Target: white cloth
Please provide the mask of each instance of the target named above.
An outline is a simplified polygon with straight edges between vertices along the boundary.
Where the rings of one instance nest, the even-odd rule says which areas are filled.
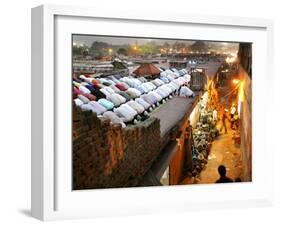
[[[105,87],[103,88],[101,88],[100,91],[106,96],[110,96],[111,93],[109,92],[108,91]]]
[[[92,106],[92,111],[97,113],[97,115],[100,115],[106,111],[107,111],[107,109],[97,102],[95,101],[90,101],[89,104],[90,105]]]
[[[109,79],[107,79],[107,82],[111,84],[111,85],[115,85],[116,84],[113,80]]]
[[[117,79],[113,76],[111,76],[112,82],[113,80],[116,84],[119,83],[119,80]]]
[[[84,75],[80,75],[79,78],[87,82],[90,82],[91,83],[93,79],[94,78],[87,77]]]
[[[141,105],[146,109],[148,109],[151,105],[143,99],[142,98],[138,98],[134,100]]]
[[[94,113],[94,107],[93,109],[92,105],[88,104],[84,104],[80,106],[83,112],[84,111],[93,111]]]
[[[218,113],[217,110],[213,110],[213,120],[217,121],[218,117]]]
[[[139,97],[141,94],[141,92],[135,88],[130,88],[125,92],[133,98]]]
[[[139,85],[143,83],[139,80],[135,78],[132,78],[133,82],[134,80],[135,86],[134,87],[138,86]]]
[[[84,103],[85,103],[85,104],[90,102],[90,100],[86,97],[82,95],[78,95],[77,97]]]
[[[166,94],[168,93],[161,91],[163,90],[158,89],[154,91],[162,97],[162,98],[166,98],[169,94]]]
[[[142,84],[148,91],[152,91],[152,90],[156,89],[156,86],[151,82],[147,82]]]
[[[145,84],[141,84],[139,87],[145,92],[143,93],[148,93],[150,91]]]
[[[131,77],[124,77],[121,79],[120,80],[127,83],[129,86],[133,88],[141,84],[141,81],[137,79],[130,76]]]
[[[106,99],[113,103],[115,105],[113,106],[117,106],[121,105],[121,104],[126,102],[126,99],[120,95],[116,93],[112,94],[110,94],[106,96]]]
[[[179,81],[176,79],[171,82],[171,83],[175,85],[177,88],[178,89],[179,89],[181,85],[180,81]]]
[[[172,90],[172,92],[176,91],[178,88],[174,83],[170,82],[171,83],[167,84],[169,88],[173,89]]]
[[[175,68],[172,68],[173,71],[175,76],[177,77],[181,76],[180,75],[179,71]]]
[[[142,105],[135,101],[131,100],[126,103],[127,104],[131,107],[136,111],[137,111],[138,114],[140,114],[144,112],[145,110],[145,109]]]
[[[103,116],[104,117],[111,120],[112,123],[118,123],[122,125],[122,128],[126,127],[126,126],[122,119],[117,116],[114,112],[108,111],[104,113]]]
[[[179,85],[183,85],[183,84],[188,82],[188,80],[187,79],[183,77],[179,77],[178,79],[177,77],[177,81],[181,84]]]
[[[150,91],[150,93],[142,95],[141,98],[143,99],[151,105],[156,104],[158,101],[157,97],[152,93]]]
[[[168,74],[167,77],[170,81],[174,80],[175,78],[176,77],[172,74]]]
[[[77,87],[78,88],[79,88],[81,84],[75,81],[73,81],[73,85]]]
[[[119,92],[120,91],[115,85],[111,85],[110,87],[113,91],[114,89],[114,92]]]
[[[111,94],[117,97],[121,103],[121,104],[126,102],[126,98],[125,98],[119,94],[115,93],[113,94]]]
[[[185,86],[183,86],[182,88],[181,86],[180,92],[180,96],[183,97],[189,97],[194,95],[193,91],[192,90]]]
[[[187,79],[187,81],[188,83],[191,79],[191,75],[187,74],[186,73],[183,77]]]
[[[137,112],[133,109],[127,105],[125,104],[124,104],[119,107],[114,109],[114,113],[125,122],[127,122],[132,121],[137,114]]]
[[[110,87],[105,87],[106,90],[111,94],[115,93],[114,89],[113,89]]]
[[[126,103],[120,106],[125,109],[133,115],[136,116],[138,114],[137,111],[136,111]]]
[[[91,92],[91,91],[82,85],[81,86],[80,84],[79,89],[83,94],[90,94]]]
[[[161,73],[160,71],[160,76],[162,76],[166,77],[167,76],[167,72],[166,71],[162,71]]]
[[[236,113],[236,109],[233,105],[230,110],[230,114],[234,115]]]
[[[151,82],[158,87],[164,84],[164,82],[158,78],[155,79]]]
[[[130,86],[130,87],[134,87],[134,83],[131,79],[127,77],[124,77],[119,80],[123,82],[124,82]]]
[[[160,90],[166,93],[167,96],[169,96],[173,91],[169,86],[168,84],[164,84],[164,85],[158,88]]]
[[[84,104],[85,103],[78,98],[76,98],[75,97],[74,102],[76,106],[80,106]]]
[[[106,82],[108,81],[104,78],[98,78],[99,82],[102,83]]]
[[[148,93],[153,95],[157,98],[157,102],[161,101],[163,99],[161,95],[154,91],[150,91],[152,92]]]

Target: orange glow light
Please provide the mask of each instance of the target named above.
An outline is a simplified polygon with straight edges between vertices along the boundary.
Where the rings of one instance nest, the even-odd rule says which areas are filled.
[[[240,81],[239,79],[234,79],[232,80],[233,84],[237,85]]]
[[[239,86],[238,94],[238,98],[239,102],[243,102],[244,100],[244,83],[242,80]]]

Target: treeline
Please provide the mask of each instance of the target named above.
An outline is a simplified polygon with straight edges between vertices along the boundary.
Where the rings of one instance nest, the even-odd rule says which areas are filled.
[[[94,59],[109,56],[121,55],[126,56],[145,56],[159,54],[168,54],[180,52],[185,52],[193,50],[192,46],[199,48],[203,46],[206,47],[201,41],[201,45],[195,44],[198,42],[195,42],[191,45],[186,43],[177,41],[171,44],[171,43],[166,42],[160,45],[154,41],[143,43],[145,44],[138,44],[137,42],[133,44],[121,45],[112,45],[106,42],[94,41],[91,46],[83,45],[76,45],[78,44],[73,45],[73,55],[79,55],[90,56],[94,58]]]

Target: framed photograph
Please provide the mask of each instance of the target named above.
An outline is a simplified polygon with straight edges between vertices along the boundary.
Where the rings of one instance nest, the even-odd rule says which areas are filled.
[[[269,150],[267,138],[268,129],[267,124],[268,110],[273,106],[266,93],[271,93],[270,86],[274,81],[272,69],[273,55],[273,24],[271,20],[244,18],[186,15],[167,12],[124,12],[106,9],[45,5],[32,9],[32,205],[32,216],[44,220],[48,220],[182,211],[198,209],[243,207],[271,205],[273,201],[273,178],[268,175],[272,169],[273,150]]]

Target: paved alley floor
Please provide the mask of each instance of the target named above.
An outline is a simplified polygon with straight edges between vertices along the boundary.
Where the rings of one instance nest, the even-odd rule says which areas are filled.
[[[219,165],[224,165],[227,169],[227,176],[234,180],[239,177],[241,178],[242,168],[242,163],[240,151],[240,147],[236,147],[232,139],[232,130],[228,127],[228,133],[224,134],[225,133],[220,133],[216,140],[212,141],[212,145],[208,159],[208,162],[205,167],[197,178],[185,178],[182,184],[201,184],[214,183],[220,177],[217,170]]]

